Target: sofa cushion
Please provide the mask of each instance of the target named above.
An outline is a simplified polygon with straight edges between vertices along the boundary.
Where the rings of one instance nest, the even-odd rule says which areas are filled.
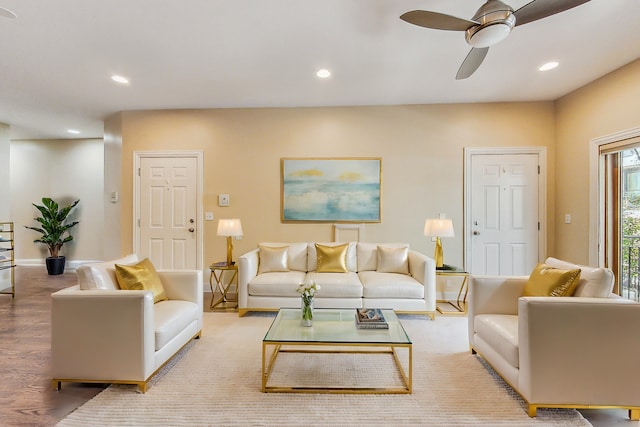
[[[154,305],[155,351],[159,350],[174,338],[187,327],[191,323],[198,320],[199,311],[203,309],[193,302],[181,300],[165,300]]]
[[[154,298],[154,303],[167,299],[161,280],[149,258],[146,258],[136,264],[132,265],[125,265],[115,264],[115,275],[120,289],[127,290],[152,290]]]
[[[579,281],[581,269],[572,269],[568,270],[555,268],[543,263],[538,263],[532,272],[524,288],[523,296],[572,296]]]
[[[357,273],[363,285],[363,296],[366,298],[409,298],[424,299],[424,286],[411,276],[405,274],[389,273],[383,273],[372,271],[365,271]]]
[[[594,297],[605,298],[609,297],[613,289],[615,279],[612,271],[607,268],[603,268],[584,266],[575,264],[549,257],[544,261],[548,265],[556,268],[567,269],[571,269],[580,268],[581,272],[580,279],[574,293],[574,297]]]
[[[317,272],[331,272],[344,273],[348,272],[346,263],[347,261],[347,252],[350,244],[348,244],[333,246],[328,246],[317,244],[315,244],[317,264],[316,269]]]
[[[260,274],[251,279],[248,284],[248,294],[254,296],[275,296],[279,297],[294,296],[299,296],[296,291],[297,288],[300,284],[305,282],[306,273],[299,271],[290,271],[288,272],[271,272]]]
[[[258,245],[262,245],[272,247],[281,247],[288,246],[288,266],[289,270],[302,271],[307,272],[307,242],[289,243],[263,242]]]
[[[113,261],[85,264],[79,266],[76,270],[78,277],[78,284],[82,290],[98,289],[103,290],[118,290],[119,288],[115,274],[115,264],[126,265],[136,264],[139,260],[136,254],[131,254],[122,258]]]
[[[289,246],[273,247],[263,245],[259,245],[259,259],[258,274],[269,272],[278,272],[289,271],[288,264],[288,254]]]
[[[378,249],[378,244],[374,243],[359,242],[357,245],[357,272],[366,271],[375,271],[377,268]],[[388,248],[409,247],[409,245],[405,243],[385,243],[381,245]]]
[[[358,277],[357,273],[352,272],[342,273],[332,273],[308,272],[306,281],[314,281],[320,288],[316,294],[317,297],[326,298],[341,298],[354,297],[358,298],[363,296],[363,287]]]
[[[351,272],[357,271],[357,261],[356,242],[349,242],[348,244],[349,246],[347,252],[347,270]],[[308,254],[307,256],[308,262],[306,271],[316,271],[317,267],[317,252],[315,247],[316,243],[308,243]],[[320,245],[333,247],[343,245],[346,243],[344,242],[318,242]]]
[[[475,333],[486,342],[510,364],[519,369],[518,329],[518,315],[488,314],[475,315],[474,323]]]
[[[390,273],[409,274],[408,257],[408,247],[397,247],[399,248],[387,247],[378,245],[377,252],[377,266],[376,271],[384,273]]]

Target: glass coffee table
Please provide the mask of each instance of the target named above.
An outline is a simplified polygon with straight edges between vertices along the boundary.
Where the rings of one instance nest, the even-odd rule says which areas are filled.
[[[301,313],[300,309],[281,309],[263,339],[262,352],[262,392],[315,393],[412,393],[412,343],[393,310],[382,309],[383,314],[390,329],[358,329],[355,323],[355,309],[314,309],[313,326],[309,327],[302,326],[300,321]],[[352,386],[302,386],[298,385],[284,386],[270,386],[268,383],[277,358],[280,353],[306,353],[325,354],[340,353],[363,354],[381,354],[392,355],[401,379],[402,386],[382,387],[360,386],[356,384]],[[377,372],[373,369],[370,376],[376,376]],[[397,349],[404,349],[399,356]],[[401,355],[404,360],[407,365],[402,364]]]

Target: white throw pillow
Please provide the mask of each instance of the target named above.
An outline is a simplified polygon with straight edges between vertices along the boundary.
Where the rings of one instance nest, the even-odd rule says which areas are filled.
[[[409,274],[408,255],[409,248],[405,246],[396,248],[390,247],[379,246],[377,248],[377,271],[380,272],[405,274]]]
[[[284,272],[289,271],[288,262],[288,246],[274,247],[259,245],[259,263],[258,274],[269,272]]]
[[[592,297],[605,298],[609,297],[613,289],[615,279],[612,271],[608,268],[602,268],[579,265],[564,261],[551,257],[545,259],[545,264],[555,268],[564,269],[572,269],[579,268],[581,271],[580,279],[573,295],[575,297]]]

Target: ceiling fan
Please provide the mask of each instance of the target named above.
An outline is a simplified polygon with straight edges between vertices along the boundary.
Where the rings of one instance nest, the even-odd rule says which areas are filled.
[[[466,41],[472,48],[457,72],[456,79],[459,80],[468,78],[477,70],[485,58],[490,47],[505,39],[514,27],[548,17],[583,4],[591,0],[534,0],[516,10],[499,0],[487,0],[476,12],[470,20],[432,11],[416,10],[407,12],[400,16],[402,20],[418,26],[434,29],[454,31],[464,31]]]

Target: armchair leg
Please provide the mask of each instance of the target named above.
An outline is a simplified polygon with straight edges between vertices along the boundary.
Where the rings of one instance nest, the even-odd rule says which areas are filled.
[[[528,416],[532,418],[535,418],[537,414],[537,407],[538,406],[529,404],[528,407]]]
[[[52,385],[54,390],[60,391],[61,389],[61,381],[53,380],[52,381]]]
[[[640,420],[640,409],[630,409],[629,412],[629,417],[631,421],[636,421]]]

